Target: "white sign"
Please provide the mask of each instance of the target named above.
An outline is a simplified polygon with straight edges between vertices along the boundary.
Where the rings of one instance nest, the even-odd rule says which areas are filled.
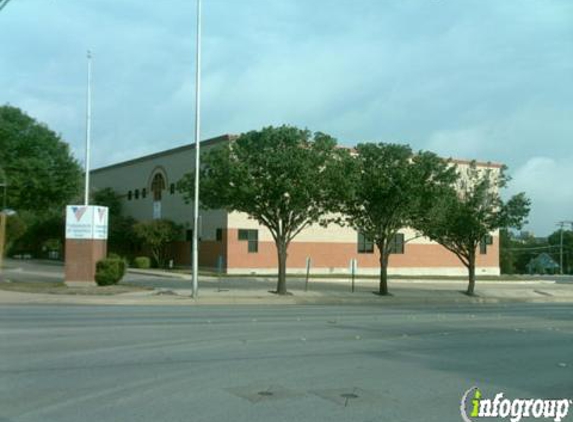
[[[161,203],[160,201],[157,201],[153,202],[153,219],[161,219]]]
[[[101,206],[70,205],[66,207],[66,239],[107,239],[108,231],[108,208]]]

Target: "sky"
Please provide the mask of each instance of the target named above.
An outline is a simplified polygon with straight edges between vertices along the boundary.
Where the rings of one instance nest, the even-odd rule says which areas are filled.
[[[416,150],[430,150],[447,157],[506,163],[512,178],[505,196],[524,191],[533,202],[527,230],[543,236],[555,231],[557,221],[573,220],[573,0],[203,0],[201,137],[205,139],[227,133],[237,134],[271,125],[289,124],[331,134],[348,147],[362,141],[408,143]],[[192,0],[11,0],[0,12],[0,103],[19,107],[61,135],[80,162],[84,162],[87,50],[92,50],[92,169],[194,142],[196,1]]]

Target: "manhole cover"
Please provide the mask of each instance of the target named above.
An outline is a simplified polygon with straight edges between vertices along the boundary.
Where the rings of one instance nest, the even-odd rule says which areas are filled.
[[[346,399],[351,399],[358,398],[359,396],[353,393],[344,393],[339,396]]]
[[[273,396],[273,393],[269,391],[261,391],[257,393],[259,396],[263,396],[267,397],[269,396]]]

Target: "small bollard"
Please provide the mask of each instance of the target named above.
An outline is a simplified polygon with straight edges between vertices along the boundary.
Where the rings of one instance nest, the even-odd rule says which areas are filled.
[[[351,281],[351,292],[354,293],[355,289],[355,275],[357,268],[357,260],[355,259],[351,259],[350,261]]]
[[[305,287],[304,291],[306,292],[308,291],[309,275],[311,264],[311,259],[312,258],[308,257],[306,259],[306,272]]]

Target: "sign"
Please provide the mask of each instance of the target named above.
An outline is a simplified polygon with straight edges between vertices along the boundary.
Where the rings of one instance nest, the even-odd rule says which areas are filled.
[[[66,239],[107,239],[108,233],[108,208],[101,206],[70,205],[66,207]]]
[[[160,201],[157,201],[153,202],[153,219],[161,219],[161,203]]]

